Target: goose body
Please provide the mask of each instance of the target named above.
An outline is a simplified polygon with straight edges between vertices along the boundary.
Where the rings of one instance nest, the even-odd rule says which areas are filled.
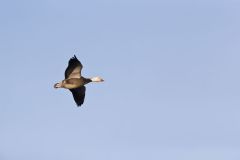
[[[77,105],[77,106],[81,106],[83,104],[85,97],[86,88],[85,85],[91,82],[103,82],[103,79],[99,77],[87,78],[81,76],[81,71],[83,67],[81,63],[77,58],[75,55],[69,61],[68,66],[65,71],[65,79],[60,82],[55,84],[54,87],[55,88],[62,88],[69,89],[72,93],[74,99]]]

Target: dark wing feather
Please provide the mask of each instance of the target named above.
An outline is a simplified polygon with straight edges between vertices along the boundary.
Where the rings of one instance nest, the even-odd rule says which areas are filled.
[[[72,78],[80,78],[81,76],[81,71],[83,67],[81,63],[74,54],[74,57],[71,58],[68,63],[68,66],[65,71],[65,79]]]
[[[74,99],[77,105],[77,106],[81,106],[84,102],[86,87],[85,86],[81,86],[81,87],[73,89],[70,89],[70,90],[72,93]]]

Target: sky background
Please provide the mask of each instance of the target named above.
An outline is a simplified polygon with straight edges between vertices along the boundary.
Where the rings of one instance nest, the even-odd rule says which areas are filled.
[[[240,160],[240,154],[240,58],[240,0],[170,0],[166,1],[154,0],[93,0],[89,1],[73,0],[43,0],[39,1],[25,0],[20,1],[12,0],[0,0],[0,70],[1,74],[0,107],[0,160],[142,160],[214,160]],[[84,106],[77,108],[70,92],[64,89],[54,90],[53,84],[63,79],[68,60],[75,54],[79,58],[84,66],[83,73],[84,77],[101,76],[106,80],[103,84],[88,84]]]

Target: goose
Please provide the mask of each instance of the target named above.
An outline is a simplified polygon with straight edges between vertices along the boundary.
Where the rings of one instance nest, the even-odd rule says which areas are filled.
[[[68,65],[68,66],[65,71],[65,79],[55,84],[54,83],[54,88],[60,88],[69,89],[71,92],[76,103],[78,107],[82,105],[84,102],[86,89],[85,85],[91,82],[103,82],[104,80],[100,77],[98,76],[90,78],[86,78],[81,75],[81,71],[83,67],[83,66],[74,54],[74,56],[69,60]]]

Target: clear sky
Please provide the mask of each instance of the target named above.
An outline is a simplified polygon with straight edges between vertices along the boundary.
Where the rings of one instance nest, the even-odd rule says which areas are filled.
[[[240,160],[240,33],[240,0],[170,0],[166,1],[154,0],[104,0],[100,1],[62,0],[43,0],[39,1],[25,0],[20,1],[12,0],[7,1],[1,0],[0,5],[0,57],[1,84],[0,97],[0,160],[161,160]],[[75,54],[79,58],[84,66],[83,73],[84,77],[100,76],[105,79],[105,84],[88,84],[85,102],[83,107],[77,108],[70,92],[62,89],[54,90],[53,84],[63,79],[64,72],[69,59]]]

